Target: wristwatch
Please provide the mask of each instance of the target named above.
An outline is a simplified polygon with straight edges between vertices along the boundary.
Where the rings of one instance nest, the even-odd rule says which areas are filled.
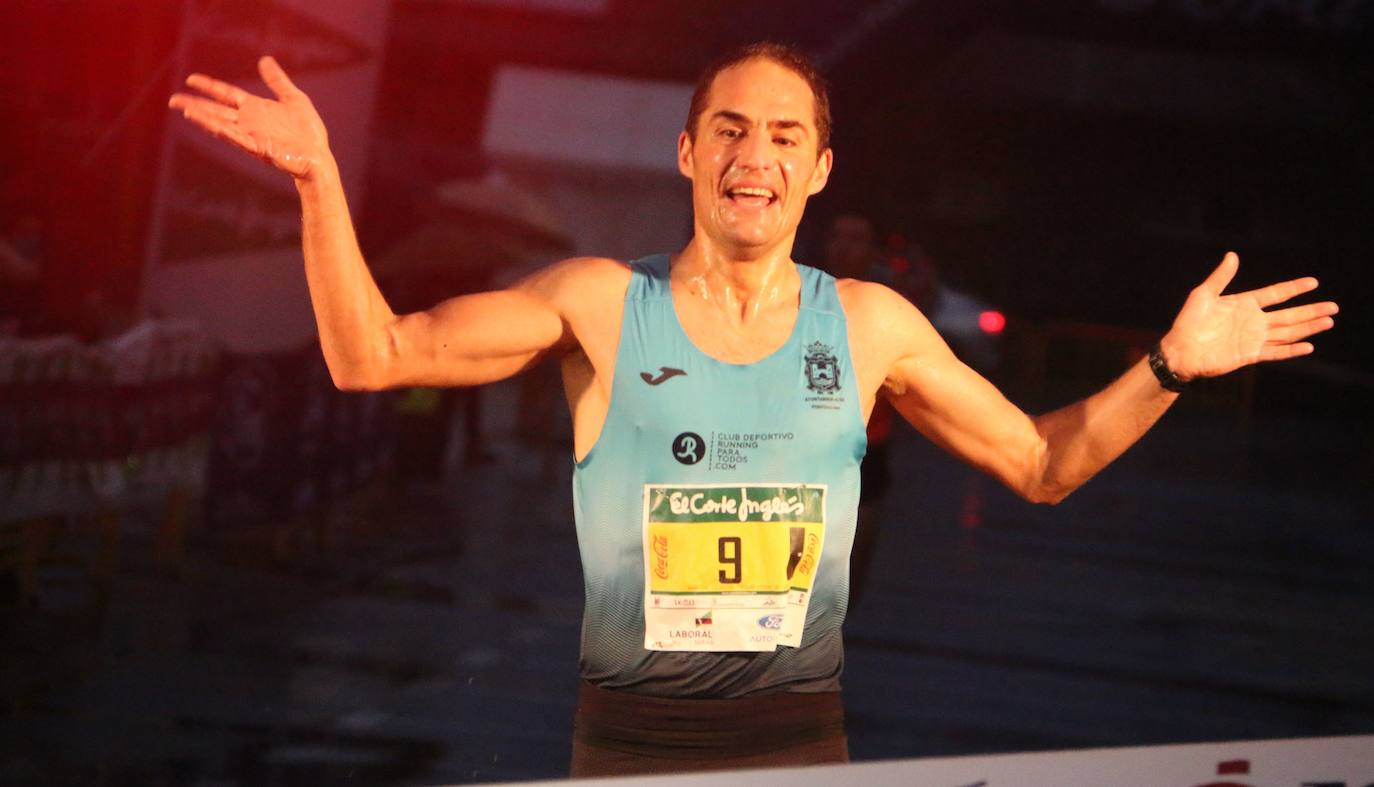
[[[1184,391],[1188,383],[1178,378],[1169,367],[1161,351],[1160,345],[1157,341],[1151,348],[1148,357],[1149,366],[1163,388],[1172,392],[1178,393]]]

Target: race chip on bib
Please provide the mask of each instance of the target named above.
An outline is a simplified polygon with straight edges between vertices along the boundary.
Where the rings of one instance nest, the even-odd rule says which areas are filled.
[[[652,650],[695,651],[772,651],[779,645],[799,645],[810,595],[821,553],[825,527],[825,485],[795,484],[665,485],[646,484],[643,533],[645,572],[645,648]]]

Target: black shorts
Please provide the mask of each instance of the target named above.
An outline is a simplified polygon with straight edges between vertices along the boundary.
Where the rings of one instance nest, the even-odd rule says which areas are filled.
[[[807,693],[778,692],[735,699],[683,699],[650,697],[603,689],[582,682],[574,729],[571,777],[683,772],[848,762],[847,739],[844,732],[842,706],[839,692]]]

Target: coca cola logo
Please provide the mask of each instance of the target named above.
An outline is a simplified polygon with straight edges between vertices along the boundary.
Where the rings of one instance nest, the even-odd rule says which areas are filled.
[[[666,579],[668,575],[668,540],[666,536],[657,535],[652,538],[652,552],[654,556],[653,569],[655,576],[661,579]]]

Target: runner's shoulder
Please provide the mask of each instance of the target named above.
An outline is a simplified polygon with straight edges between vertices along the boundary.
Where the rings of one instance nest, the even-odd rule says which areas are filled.
[[[570,257],[565,260],[555,262],[545,270],[552,275],[560,286],[572,287],[589,294],[586,290],[597,291],[607,288],[620,287],[622,291],[629,280],[629,263],[608,257]]]
[[[836,288],[848,322],[870,323],[874,321],[886,322],[896,319],[909,319],[919,315],[919,311],[907,298],[887,285],[866,280],[845,278],[836,280]]]
[[[839,279],[837,283],[837,290],[850,332],[860,346],[869,346],[873,349],[899,347],[933,332],[928,320],[908,299],[898,292],[883,284],[856,279]]]
[[[630,277],[630,266],[622,261],[605,257],[588,256],[567,258],[543,268],[525,279],[518,286],[537,292],[550,300],[566,306],[607,303],[608,298],[613,301],[622,300]]]

